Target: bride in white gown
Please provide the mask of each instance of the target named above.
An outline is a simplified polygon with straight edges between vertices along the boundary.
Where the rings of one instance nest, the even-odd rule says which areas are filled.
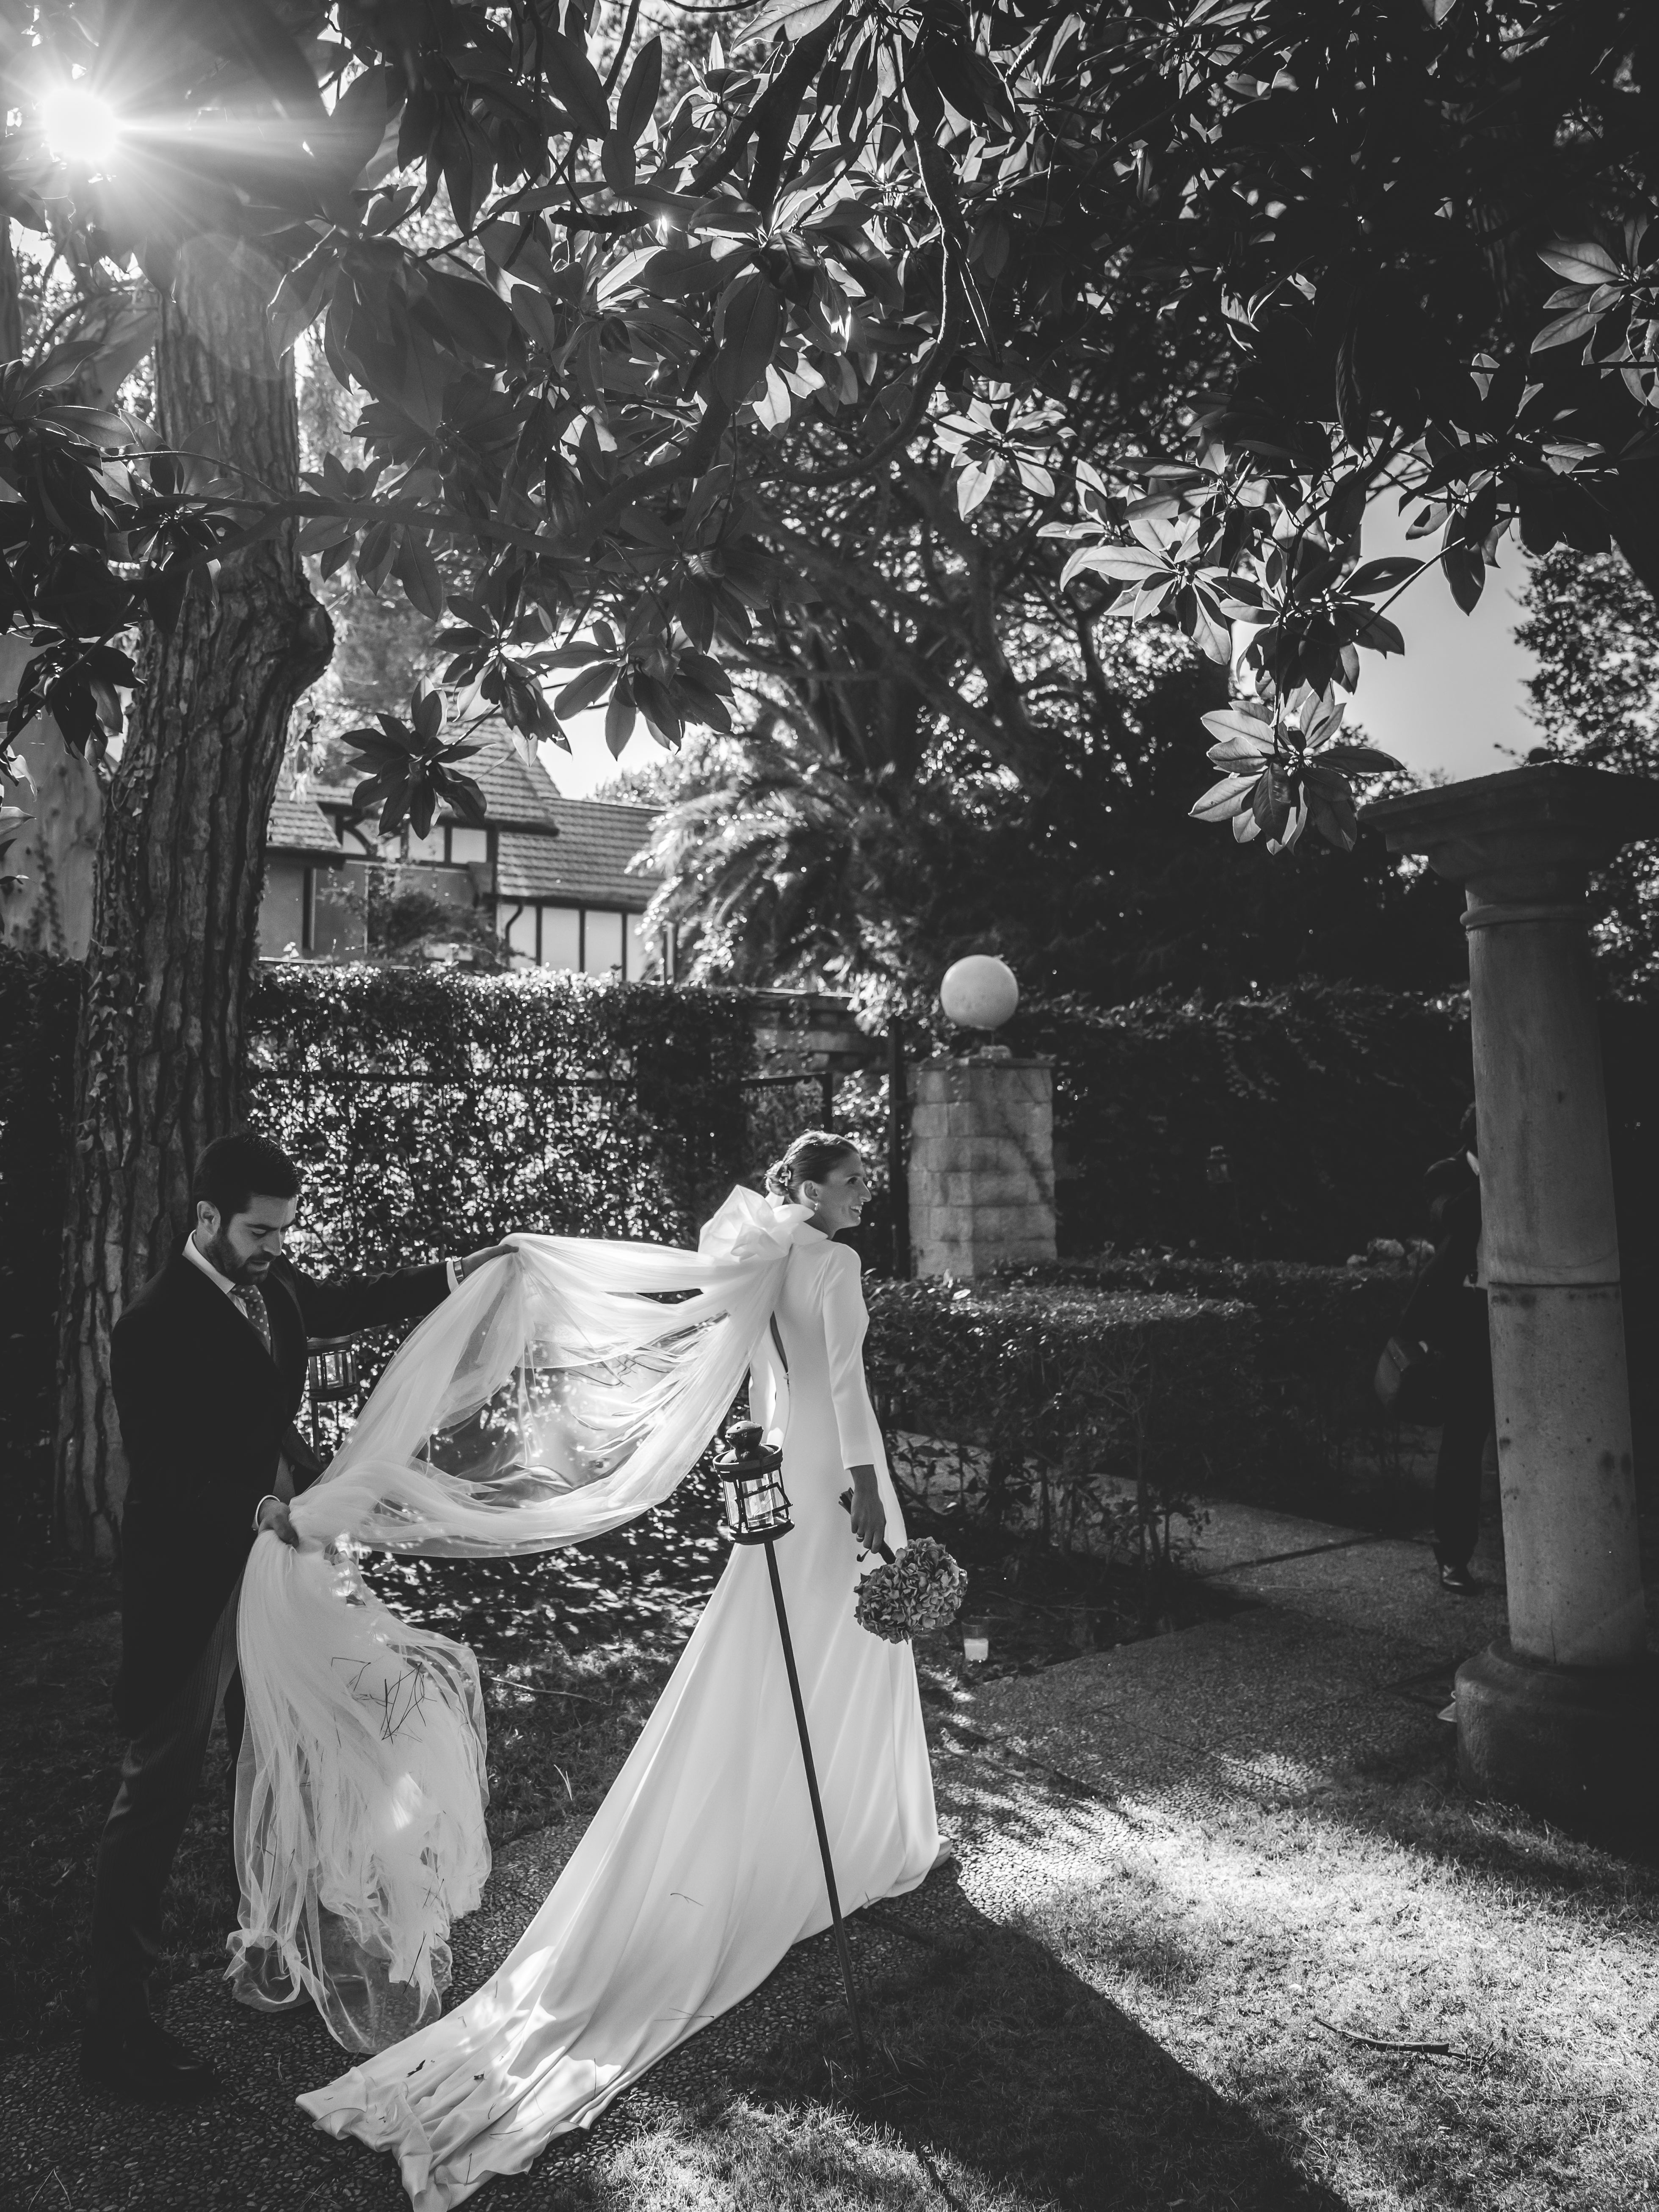
[[[556,2134],[589,2125],[611,2100],[677,2045],[755,1990],[794,1943],[829,1925],[830,1913],[767,1570],[759,1548],[738,1547],[641,1735],[550,1896],[493,1978],[458,2008],[298,2100],[321,2127],[394,2153],[416,2212],[459,2205],[493,2174],[521,2172]],[[776,1547],[842,1909],[907,1892],[922,1881],[939,1854],[933,1798],[911,1647],[871,1636],[854,1619],[861,1543],[904,1542],[902,1521],[866,1385],[861,1349],[867,1322],[856,1255],[830,1237],[856,1219],[865,1195],[861,1160],[844,1139],[799,1139],[769,1179],[781,1271],[769,1319],[751,1340],[750,1413],[781,1447],[795,1528]],[[477,1879],[462,1878],[450,1910],[476,1902]],[[838,1502],[852,1478],[852,1515]]]

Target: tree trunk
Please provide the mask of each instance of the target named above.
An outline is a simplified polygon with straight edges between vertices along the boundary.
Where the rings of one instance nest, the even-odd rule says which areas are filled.
[[[125,751],[112,787],[100,845],[88,996],[77,1052],[75,1125],[62,1279],[58,1492],[58,1539],[85,1564],[116,1558],[125,1477],[109,1378],[109,1333],[126,1299],[163,1264],[188,1219],[190,1177],[204,1143],[236,1125],[242,1102],[248,1006],[255,973],[264,833],[294,702],[328,664],[332,629],[307,583],[292,528],[223,563],[215,600],[192,591],[172,635],[148,635]],[[266,343],[264,309],[280,275],[253,246],[208,236],[187,246],[162,315],[156,378],[161,429],[172,445],[194,446],[212,423],[222,453],[267,489],[287,492],[297,481],[297,424],[291,361],[275,362]]]
[[[19,275],[9,218],[0,215],[0,361],[9,362],[21,356],[23,349],[21,306]]]

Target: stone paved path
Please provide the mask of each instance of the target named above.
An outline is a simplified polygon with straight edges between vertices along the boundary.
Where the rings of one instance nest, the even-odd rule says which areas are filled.
[[[1451,1732],[1438,1719],[1455,1664],[1503,1627],[1503,1595],[1491,1560],[1483,1595],[1460,1602],[1439,1592],[1426,1547],[1225,1505],[1206,1530],[1198,1567],[1237,1603],[1227,1618],[1025,1675],[965,1687],[933,1718],[941,1815],[959,1840],[960,1871],[942,1873],[883,1921],[854,1923],[860,1972],[876,1980],[905,1972],[916,1932],[945,1936],[963,1920],[1017,1917],[1042,1883],[1081,1880],[1115,1849],[1107,1832],[1137,1802],[1167,1822],[1186,1803],[1211,1819],[1225,1801],[1279,1808],[1314,1803],[1345,1776],[1415,1770],[1448,1755]],[[337,2073],[340,2056],[313,2015],[276,2022],[233,2006],[216,1977],[204,1977],[171,1993],[166,2023],[214,2058],[231,2090],[216,2104],[183,2115],[127,2106],[83,2091],[67,2045],[13,2059],[0,2079],[0,2137],[12,2171],[0,2175],[0,2205],[60,2212],[223,2212],[241,2205],[296,2212],[396,2212],[404,2203],[390,2162],[319,2134],[294,2110],[294,2094]],[[824,1938],[796,1951],[756,1997],[686,2046],[603,2124],[625,2130],[665,2101],[696,2101],[790,2025],[808,2026],[838,1998],[835,1957]],[[543,1897],[574,1840],[568,1832],[527,1838],[501,1853],[482,1911],[457,1931],[457,1985],[464,1990],[487,1975]],[[556,2151],[524,2180],[495,2188],[501,2202],[552,2210],[580,2148]],[[1076,1818],[1055,1817],[1055,1788],[1076,1799]]]

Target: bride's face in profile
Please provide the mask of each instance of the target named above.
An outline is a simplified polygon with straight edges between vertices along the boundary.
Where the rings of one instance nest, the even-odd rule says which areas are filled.
[[[822,1177],[804,1179],[797,1192],[799,1201],[813,1208],[810,1224],[830,1236],[858,1224],[870,1194],[861,1156],[850,1147]]]

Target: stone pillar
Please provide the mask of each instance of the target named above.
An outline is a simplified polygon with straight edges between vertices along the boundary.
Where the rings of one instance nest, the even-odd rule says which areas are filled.
[[[1659,1701],[1647,1658],[1617,1242],[1601,1066],[1583,902],[1586,873],[1632,838],[1659,832],[1659,783],[1555,764],[1529,768],[1378,803],[1364,811],[1395,852],[1425,854],[1435,870],[1466,886],[1478,1135],[1510,1632],[1458,1672],[1459,1771],[1474,1790],[1512,1800],[1580,1830],[1626,1829],[1652,1815]]]
[[[1008,1265],[1051,1261],[1055,1257],[1051,1063],[987,1056],[924,1061],[910,1069],[912,1103],[908,1193],[915,1274],[973,1278]]]

